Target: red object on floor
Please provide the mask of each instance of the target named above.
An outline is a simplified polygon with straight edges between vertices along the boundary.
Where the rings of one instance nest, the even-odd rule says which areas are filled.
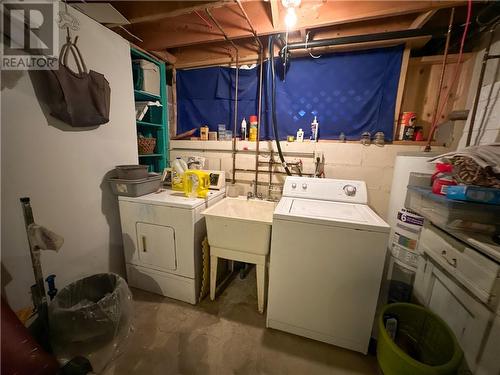
[[[44,351],[31,335],[28,330],[21,322],[2,297],[1,302],[1,356],[0,371],[2,375],[26,374],[35,375],[49,375],[56,374],[59,370],[59,365],[55,357]]]

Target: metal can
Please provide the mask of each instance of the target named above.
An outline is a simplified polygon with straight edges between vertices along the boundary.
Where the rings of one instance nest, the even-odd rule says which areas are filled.
[[[412,127],[411,134],[413,138],[413,132],[417,115],[415,112],[403,112],[400,119],[399,131],[399,135],[398,139],[401,140],[406,140],[405,135],[406,134],[408,129],[405,128],[409,127]]]
[[[200,140],[208,140],[209,138],[209,127],[205,125],[205,126],[200,127]]]
[[[257,116],[253,115],[251,116],[249,116],[250,127],[249,132],[249,141],[257,141],[257,121]]]

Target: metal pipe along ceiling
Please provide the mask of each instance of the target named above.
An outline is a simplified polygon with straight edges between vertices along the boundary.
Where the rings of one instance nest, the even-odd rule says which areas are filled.
[[[412,29],[410,30],[406,30],[386,32],[373,34],[369,34],[349,36],[335,38],[304,42],[290,43],[283,48],[282,51],[287,50],[308,49],[318,47],[324,47],[338,45],[351,44],[369,42],[416,37],[423,36],[432,36],[429,32],[418,29]],[[442,32],[438,33],[442,35]]]
[[[232,175],[232,183],[235,184],[236,174],[236,135],[238,115],[238,100],[239,68],[239,51],[236,45],[227,35],[217,20],[213,17],[208,8],[206,8],[205,11],[212,21],[217,27],[223,35],[226,41],[230,43],[235,50],[236,58],[236,76],[235,89],[234,112],[234,119],[232,139],[233,168]]]
[[[253,194],[257,197],[257,186],[259,170],[260,129],[261,124],[262,102],[262,95],[263,73],[263,69],[264,49],[262,43],[258,37],[257,33],[252,24],[249,18],[240,1],[241,0],[235,0],[248,24],[251,31],[253,35],[259,49],[259,82],[258,105],[258,118],[256,138],[256,144],[255,167],[255,181]]]

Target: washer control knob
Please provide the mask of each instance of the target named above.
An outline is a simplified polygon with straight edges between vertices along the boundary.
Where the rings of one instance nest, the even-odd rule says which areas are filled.
[[[296,183],[292,183],[291,187],[293,188],[291,189],[295,189],[297,186],[297,184]]]
[[[305,190],[307,189],[307,184],[305,183],[302,184],[302,189]]]
[[[345,185],[343,188],[344,191],[347,196],[355,196],[356,192],[356,187],[352,185]]]

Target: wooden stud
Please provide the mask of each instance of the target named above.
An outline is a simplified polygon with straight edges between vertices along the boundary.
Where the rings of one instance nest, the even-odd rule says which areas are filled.
[[[169,123],[169,132],[170,138],[171,138],[177,134],[177,100],[176,79],[176,68],[175,65],[172,69],[172,110],[173,114],[172,118],[174,119],[173,123]]]
[[[433,109],[438,95],[438,85],[443,55],[437,56],[430,56],[410,58],[408,66],[407,76],[401,108],[401,112],[408,111],[417,113],[417,124],[423,127],[424,137],[428,135],[431,126]],[[473,67],[475,62],[474,53],[468,53],[463,55],[462,66],[462,72],[457,82],[453,83],[452,80],[458,58],[456,54],[448,55],[447,61],[448,65],[445,73],[442,92],[446,92],[450,85],[454,84],[453,90],[450,93],[448,98],[441,100],[447,100],[442,114],[442,118],[438,119],[438,123],[443,122],[451,111],[464,109],[466,106],[467,99]]]
[[[411,49],[410,47],[406,47],[403,53],[401,67],[400,75],[397,92],[394,117],[394,134],[393,138],[397,140],[401,137],[401,131],[399,131],[398,126],[401,109],[404,93],[406,79]]]
[[[279,11],[279,7],[278,0],[270,0],[269,2],[271,15],[271,19],[272,25],[274,29],[279,29],[280,25]]]

